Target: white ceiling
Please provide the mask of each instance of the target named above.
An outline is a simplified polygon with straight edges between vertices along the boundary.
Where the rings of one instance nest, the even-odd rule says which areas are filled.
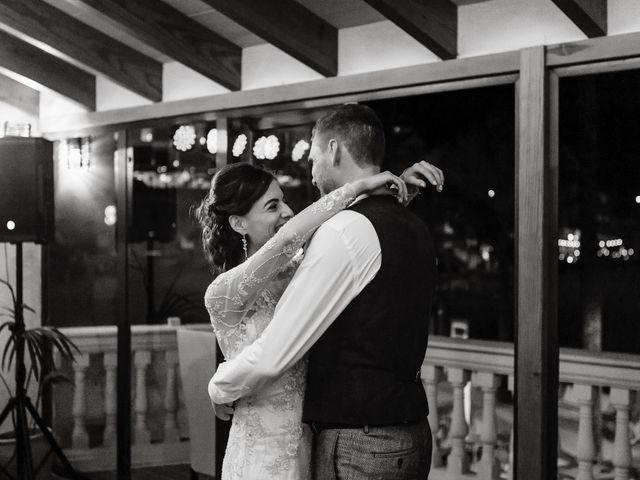
[[[205,3],[199,0],[162,0],[165,2],[230,41],[243,48],[268,43],[263,39],[221,14]],[[48,3],[94,28],[162,63],[169,62],[170,58],[143,43],[127,32],[126,28],[93,9],[85,5],[79,0],[42,0]],[[385,18],[363,0],[296,0],[302,5],[338,29],[368,24],[385,20]],[[459,5],[488,0],[453,0]]]

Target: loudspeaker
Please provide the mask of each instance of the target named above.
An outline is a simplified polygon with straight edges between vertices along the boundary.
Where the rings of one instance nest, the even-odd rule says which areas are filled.
[[[0,139],[0,242],[23,242],[46,243],[53,239],[53,215],[54,211],[53,190],[53,152],[52,143],[42,138],[5,137]]]

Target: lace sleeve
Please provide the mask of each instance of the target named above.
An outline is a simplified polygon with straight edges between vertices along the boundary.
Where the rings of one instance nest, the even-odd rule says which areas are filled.
[[[342,187],[323,197],[302,211],[285,224],[269,241],[243,263],[217,277],[208,288],[205,297],[205,304],[210,315],[214,328],[220,323],[230,328],[239,322],[252,304],[273,278],[282,270],[305,243],[324,222],[351,204],[355,199],[355,191],[349,183]]]

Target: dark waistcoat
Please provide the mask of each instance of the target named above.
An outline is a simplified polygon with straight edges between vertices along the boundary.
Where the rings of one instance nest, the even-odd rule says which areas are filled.
[[[426,396],[419,379],[419,372],[427,347],[429,318],[436,280],[436,260],[432,240],[427,228],[420,219],[390,196],[372,196],[354,205],[350,209],[365,216],[373,225],[381,246],[381,268],[375,277],[349,305],[311,349],[303,416],[304,421],[334,423],[349,425],[389,425],[418,421],[426,418],[428,411]]]

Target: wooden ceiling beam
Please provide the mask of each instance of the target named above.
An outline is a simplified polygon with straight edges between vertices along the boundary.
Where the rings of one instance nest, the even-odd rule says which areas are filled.
[[[4,102],[35,117],[39,117],[39,104],[40,92],[4,75],[0,74],[0,102]]]
[[[457,7],[451,0],[406,0],[402,1],[388,0],[364,0],[370,5],[442,59],[452,59],[457,57]]]
[[[244,0],[240,1],[218,0],[202,0],[219,12],[323,75],[328,76],[337,76],[338,38],[338,33],[336,28],[294,0],[279,0],[275,2],[260,0]]]
[[[155,49],[212,80],[232,90],[239,90],[241,86],[241,48],[164,2],[155,0],[79,0],[84,4],[126,27],[129,33]]]
[[[555,5],[584,33],[590,38],[598,37],[607,35],[607,0],[552,0]]]
[[[96,81],[94,76],[28,43],[0,30],[0,66],[29,79],[66,97],[94,111],[96,106],[96,91],[95,87]]]
[[[147,56],[70,16],[41,0],[1,0],[0,5],[0,22],[26,36],[43,43],[72,59],[85,65],[124,87],[152,101],[162,101],[162,64]]]

